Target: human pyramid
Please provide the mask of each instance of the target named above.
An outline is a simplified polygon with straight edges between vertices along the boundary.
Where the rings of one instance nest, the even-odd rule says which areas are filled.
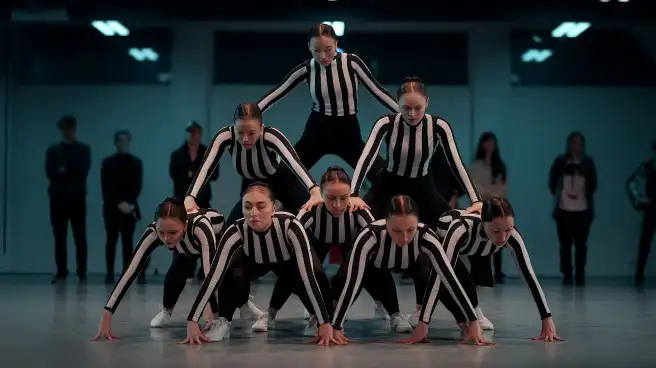
[[[428,327],[438,301],[442,301],[461,329],[462,342],[483,345],[495,344],[482,337],[482,328],[493,328],[480,311],[475,285],[470,272],[459,259],[459,255],[486,256],[506,248],[510,249],[535,301],[543,323],[537,340],[560,341],[546,299],[532,268],[523,239],[516,229],[513,206],[504,198],[481,199],[461,159],[451,127],[443,118],[425,113],[428,103],[427,89],[418,77],[408,77],[402,83],[395,98],[376,81],[363,61],[357,55],[337,52],[337,38],[331,25],[317,23],[309,34],[308,45],[313,57],[294,68],[280,84],[255,103],[238,104],[232,123],[216,133],[190,186],[186,198],[166,198],[157,208],[155,218],[142,234],[130,264],[114,288],[104,308],[97,334],[92,340],[116,338],[111,329],[112,315],[154,250],[163,246],[185,257],[201,257],[205,279],[187,317],[187,337],[179,343],[200,344],[228,339],[235,310],[240,309],[240,318],[254,320],[252,330],[257,333],[275,329],[276,315],[293,292],[300,298],[309,319],[304,334],[313,337],[319,346],[351,344],[343,326],[349,308],[364,288],[375,301],[375,317],[388,320],[392,331],[411,334],[400,343],[427,342]],[[278,129],[263,124],[262,114],[304,80],[308,83],[314,106],[300,140],[294,147]],[[197,208],[195,198],[217,166],[224,151],[230,152],[236,172],[243,177],[242,196],[226,218],[215,209]],[[438,193],[428,169],[435,150],[442,148],[450,165],[473,204],[467,209],[452,209]],[[365,144],[362,140],[357,115],[357,86],[362,83],[391,113],[378,118]],[[151,322],[151,328],[167,327],[187,274],[181,273],[165,280],[163,309]],[[415,283],[416,311],[410,318],[401,313],[392,271],[408,273]],[[267,312],[258,310],[250,293],[250,282],[272,271],[278,276]],[[307,171],[325,154],[336,154],[355,169],[351,179],[342,167],[329,167],[317,183]],[[340,247],[343,257],[337,274],[329,280],[322,265],[332,246]],[[366,178],[372,185],[362,199],[360,191]],[[386,142],[386,161],[378,158],[382,143]],[[276,211],[276,200],[282,203],[284,210]],[[199,324],[201,318],[206,321],[202,330]]]

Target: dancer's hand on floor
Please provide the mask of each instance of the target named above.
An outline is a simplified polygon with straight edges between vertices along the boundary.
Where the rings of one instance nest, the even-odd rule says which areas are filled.
[[[349,203],[348,205],[351,212],[358,211],[356,210],[370,209],[370,207],[359,197],[350,197],[349,199]]]
[[[334,336],[334,331],[332,327],[329,323],[324,323],[319,326],[317,335],[314,339],[310,340],[310,343],[314,343],[320,346],[329,346],[331,343],[336,344],[340,344],[335,340]]]
[[[552,318],[548,317],[542,321],[542,327],[540,335],[532,340],[536,341],[537,340],[544,340],[545,342],[566,341],[557,335],[555,325]]]
[[[481,329],[478,319],[468,324],[466,333],[464,339],[459,343],[464,344],[474,343],[472,344],[482,346],[495,345],[495,343],[490,341],[485,340],[482,335],[482,327]]]
[[[112,315],[110,311],[104,310],[99,325],[97,334],[89,340],[96,341],[102,337],[104,337],[108,340],[112,340],[119,339],[111,332],[111,319]]]
[[[210,343],[214,341],[208,339],[200,329],[198,323],[189,321],[187,323],[187,337],[182,341],[178,342],[178,344],[188,344],[192,345],[196,344],[201,345],[205,343]]]
[[[411,335],[408,339],[402,339],[397,342],[404,344],[427,343],[432,343],[427,337],[428,331],[428,325],[425,323],[420,321],[417,326],[413,331]]]
[[[349,338],[344,335],[344,331],[343,329],[341,330],[333,329],[333,336],[336,343],[341,345],[345,345],[349,343],[353,342],[355,341]]]

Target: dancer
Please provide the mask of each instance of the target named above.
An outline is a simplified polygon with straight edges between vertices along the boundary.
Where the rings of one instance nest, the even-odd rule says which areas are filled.
[[[508,200],[502,198],[495,197],[485,200],[482,209],[482,215],[474,214],[465,215],[463,210],[453,210],[446,213],[439,219],[438,235],[443,241],[447,257],[455,265],[458,261],[458,255],[474,255],[483,256],[498,252],[503,248],[508,248],[514,257],[519,270],[524,278],[535,301],[542,321],[542,329],[540,335],[535,339],[543,339],[547,341],[564,341],[557,335],[555,326],[546,299],[531,265],[529,257],[521,235],[515,228],[515,216],[514,211]],[[459,325],[466,323],[466,318],[449,295],[443,295],[443,301],[445,305],[454,316]],[[468,283],[471,289],[476,290],[470,275],[466,275],[463,284]],[[471,304],[478,305],[475,297]],[[430,279],[437,279],[434,274]]]
[[[452,169],[472,201],[472,205],[466,212],[480,212],[481,205],[480,197],[463,164],[450,125],[444,119],[424,113],[429,101],[426,88],[418,77],[405,78],[397,93],[401,107],[401,113],[381,117],[375,124],[356,166],[352,182],[352,197],[359,203],[360,189],[366,174],[370,169],[383,141],[387,142],[387,167],[374,181],[370,191],[372,195],[366,200],[372,209],[373,217],[380,218],[385,205],[393,195],[407,194],[424,205],[420,208],[420,220],[434,229],[439,216],[450,209],[448,202],[438,193],[428,169],[436,148],[441,145]]]
[[[350,193],[350,178],[343,168],[332,166],[321,176],[320,185],[324,203],[314,207],[309,211],[301,210],[297,217],[303,225],[309,235],[313,235],[310,239],[322,265],[332,246],[339,247],[343,256],[348,253],[358,233],[375,219],[370,212],[364,209],[349,211],[348,204]],[[276,283],[272,294],[268,314],[258,320],[253,326],[253,331],[266,331],[270,328],[275,328],[275,316],[282,307],[292,293],[291,286],[279,279]],[[411,332],[412,328],[405,317],[397,312],[390,317],[379,302],[380,307],[376,309],[376,318],[390,320],[390,327],[397,332]],[[316,315],[309,315],[305,335],[316,336]],[[390,273],[387,273],[388,278],[378,282],[391,284],[391,287],[395,288],[394,281]]]
[[[308,310],[316,314],[319,327],[316,341],[321,345],[327,345],[331,342],[335,342],[330,320],[333,305],[324,303],[324,295],[328,297],[330,289],[328,279],[310,244],[302,224],[293,214],[286,212],[274,212],[275,196],[265,183],[257,182],[248,186],[242,198],[244,218],[237,221],[226,230],[220,239],[217,252],[210,267],[210,273],[202,285],[188,317],[187,336],[181,343],[199,344],[212,341],[219,341],[229,337],[232,316],[240,300],[247,298],[250,287],[250,282],[272,271],[284,282],[290,284]],[[219,292],[219,312],[218,329],[212,329],[206,336],[199,328],[198,321],[204,307],[212,298],[213,292],[218,286]]]
[[[311,169],[324,155],[335,154],[354,168],[360,155],[364,148],[359,121],[357,117],[358,107],[358,87],[361,82],[377,100],[393,113],[398,112],[398,104],[390,94],[374,77],[364,62],[356,55],[337,51],[337,36],[332,26],[325,24],[316,24],[311,29],[308,39],[308,45],[312,58],[296,66],[284,79],[281,83],[262,97],[258,103],[259,108],[264,112],[287,95],[302,82],[307,82],[313,102],[313,107],[300,140],[296,143],[295,148],[305,167]],[[384,167],[382,159],[377,158],[369,180],[373,179],[377,171]]]
[[[259,107],[253,103],[241,103],[237,107],[234,114],[234,125],[221,128],[211,142],[210,147],[206,152],[199,170],[195,173],[185,199],[185,206],[189,212],[198,208],[195,202],[195,197],[207,182],[211,174],[216,168],[224,151],[228,150],[233,159],[233,164],[238,174],[244,178],[242,182],[242,192],[250,184],[257,180],[264,181],[268,183],[278,196],[283,206],[289,211],[297,211],[307,202],[303,199],[302,190],[294,177],[294,173],[311,194],[311,198],[306,204],[317,204],[322,201],[319,187],[311,177],[308,171],[303,165],[291,144],[283,134],[277,129],[263,125],[262,118],[262,113]],[[242,205],[239,201],[231,211],[227,221],[227,226],[242,217]],[[281,158],[289,168],[280,167]]]
[[[418,220],[419,209],[415,201],[406,195],[396,195],[390,201],[386,219],[376,221],[367,226],[358,236],[346,262],[343,263],[333,281],[334,298],[338,300],[333,319],[333,327],[336,331],[335,337],[338,342],[349,341],[343,337],[342,325],[344,317],[349,307],[356,299],[362,285],[381,286],[378,282],[380,275],[389,269],[398,270],[408,270],[410,274],[416,277],[416,260],[421,253],[427,254],[433,266],[434,274],[438,273],[445,281],[445,285],[469,320],[468,331],[464,341],[473,341],[477,344],[489,344],[481,336],[481,331],[473,307],[456,277],[435,232]],[[431,316],[436,303],[439,285],[434,277],[426,284],[420,323],[414,331],[411,338],[402,342],[412,343],[425,341]],[[398,302],[395,290],[386,290],[387,297],[382,301],[389,313],[398,312]]]
[[[91,340],[98,340],[101,336],[111,340],[116,338],[111,329],[111,318],[121,301],[144,267],[148,259],[154,250],[163,245],[183,257],[201,257],[203,267],[206,273],[209,267],[212,254],[215,252],[216,240],[216,235],[221,233],[223,226],[223,216],[214,210],[208,209],[191,214],[187,214],[182,201],[172,198],[167,198],[157,208],[155,221],[149,225],[141,237],[129,265],[114,288],[104,308],[97,335]],[[185,285],[187,276],[181,257],[180,262],[172,264],[171,268],[167,274],[165,281],[163,301],[163,310],[151,322],[151,327],[164,327],[168,324],[172,310]],[[210,302],[212,313],[217,314],[217,304],[214,297]]]

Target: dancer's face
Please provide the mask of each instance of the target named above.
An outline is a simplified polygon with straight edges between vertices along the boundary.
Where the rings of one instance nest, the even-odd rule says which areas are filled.
[[[334,216],[339,216],[347,210],[350,196],[350,185],[342,182],[331,182],[323,185],[322,192],[322,196],[327,210]]]
[[[184,234],[186,227],[186,223],[181,221],[176,218],[159,218],[156,223],[156,227],[159,239],[164,243],[167,248],[171,249],[176,247],[180,242]]]
[[[405,121],[412,125],[418,124],[423,118],[425,114],[426,107],[428,106],[428,98],[419,92],[413,91],[402,95],[399,101],[402,116]]]
[[[484,230],[488,238],[492,241],[495,246],[499,247],[505,245],[512,234],[514,230],[514,216],[500,216],[495,218],[491,221],[484,223]]]
[[[336,54],[337,45],[337,41],[331,37],[325,36],[318,37],[313,37],[308,44],[309,50],[316,61],[321,65],[325,67],[329,65],[333,60]]]
[[[407,246],[414,238],[416,236],[418,224],[418,217],[413,214],[404,214],[402,215],[393,215],[388,218],[386,224],[388,233],[392,239],[393,242],[399,246]]]
[[[487,155],[491,155],[496,149],[496,140],[493,138],[489,138],[483,142],[483,148],[485,152]]]
[[[263,125],[261,121],[257,119],[240,119],[235,122],[235,130],[238,139],[241,145],[247,150],[251,149],[256,143],[262,134],[263,130]]]
[[[274,203],[269,196],[264,190],[254,189],[244,195],[242,199],[242,208],[246,223],[254,230],[259,232],[266,231],[271,226],[272,220],[272,216],[275,210],[274,207]]]

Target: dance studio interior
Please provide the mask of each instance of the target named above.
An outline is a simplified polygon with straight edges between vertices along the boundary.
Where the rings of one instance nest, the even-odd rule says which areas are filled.
[[[656,1],[648,0],[404,0],[153,1],[147,0],[14,0],[0,5],[0,355],[5,367],[255,367],[434,367],[544,367],[655,366],[656,356],[650,347],[656,336],[656,256],[649,257],[656,226]]]

